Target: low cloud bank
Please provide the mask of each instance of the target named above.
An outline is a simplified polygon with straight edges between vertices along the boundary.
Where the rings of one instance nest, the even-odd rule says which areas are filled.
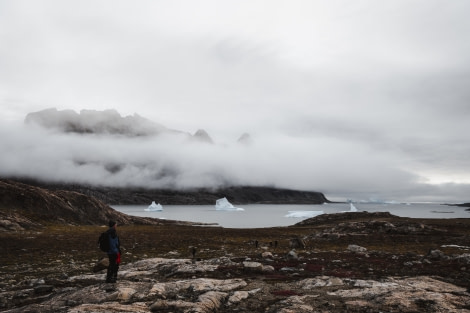
[[[126,136],[122,133],[96,132],[88,131],[84,133],[66,132],[60,127],[46,127],[32,123],[20,124],[3,124],[0,129],[0,136],[5,153],[0,155],[0,175],[36,178],[53,182],[71,182],[111,186],[135,186],[151,188],[167,188],[178,189],[235,185],[272,186],[304,190],[323,191],[328,197],[339,200],[349,198],[357,200],[440,201],[458,202],[467,200],[465,196],[468,185],[449,184],[441,185],[431,185],[419,183],[419,177],[400,168],[392,154],[373,151],[368,147],[324,137],[306,138],[278,134],[255,136],[247,143],[238,142],[217,144],[196,140],[184,133],[166,131],[138,136]],[[90,131],[98,123],[103,130],[98,114],[87,113],[89,122],[95,118],[95,124],[89,123]],[[126,119],[107,111],[106,116],[114,116],[116,125]],[[49,125],[59,125],[65,121],[54,120],[53,113],[50,117]]]

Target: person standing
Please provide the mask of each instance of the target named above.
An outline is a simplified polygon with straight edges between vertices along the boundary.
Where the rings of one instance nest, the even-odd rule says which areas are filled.
[[[117,280],[117,275],[119,267],[121,254],[119,238],[117,234],[117,223],[114,221],[109,221],[109,228],[107,231],[109,239],[109,249],[107,253],[108,254],[109,264],[107,272],[106,281],[108,283],[115,283]]]

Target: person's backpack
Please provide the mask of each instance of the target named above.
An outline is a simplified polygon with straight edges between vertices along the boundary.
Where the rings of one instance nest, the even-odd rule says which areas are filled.
[[[107,232],[103,232],[99,237],[98,242],[99,248],[104,252],[108,252],[110,248],[109,241],[109,236]]]

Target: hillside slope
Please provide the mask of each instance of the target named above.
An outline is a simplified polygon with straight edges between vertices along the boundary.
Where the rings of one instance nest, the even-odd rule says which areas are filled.
[[[125,188],[80,185],[78,184],[48,184],[41,182],[28,180],[27,183],[33,185],[53,190],[67,190],[76,192],[96,198],[105,203],[111,205],[124,204],[149,204],[153,201],[168,205],[210,205],[215,204],[216,200],[225,197],[234,204],[321,204],[330,202],[323,193],[312,191],[302,191],[269,187],[247,186],[235,186],[216,189],[193,189],[183,190],[165,189]]]
[[[50,224],[98,225],[107,224],[110,219],[115,220],[121,224],[155,224],[170,223],[174,221],[164,221],[157,219],[128,216],[113,209],[97,199],[74,191],[55,190],[51,190],[18,182],[12,180],[0,179],[0,230],[21,230],[26,228],[39,227]]]

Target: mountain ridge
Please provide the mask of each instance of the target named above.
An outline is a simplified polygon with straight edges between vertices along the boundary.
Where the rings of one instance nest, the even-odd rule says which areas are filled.
[[[37,180],[15,179],[28,184],[51,190],[64,190],[76,192],[93,197],[109,205],[135,204],[137,205],[150,204],[153,200],[162,204],[175,205],[207,205],[214,204],[217,199],[225,197],[233,204],[320,204],[332,202],[322,193],[315,191],[304,191],[264,186],[234,186],[220,187],[216,189],[202,188],[182,190],[172,189],[149,189],[138,187],[129,187],[125,188],[121,187],[98,186],[70,183],[48,183]]]
[[[156,136],[166,134],[183,135],[198,142],[214,144],[214,142],[210,135],[204,129],[200,128],[193,134],[178,130],[172,129],[141,116],[136,113],[134,115],[122,116],[114,109],[110,109],[101,111],[95,110],[82,110],[78,113],[73,110],[58,110],[55,108],[50,108],[39,111],[28,113],[23,121],[27,125],[36,125],[42,128],[47,129],[54,130],[65,133],[108,135],[115,135],[133,137],[137,137]],[[245,133],[239,138],[249,137],[249,134]]]
[[[4,177],[52,190],[65,190],[79,193],[96,198],[108,204],[150,204],[153,200],[165,204],[214,204],[217,199],[225,197],[234,204],[262,203],[267,204],[321,204],[329,201],[322,193],[314,191],[304,191],[272,187],[269,181],[261,185],[250,183],[251,179],[240,179],[236,169],[231,162],[213,164],[202,155],[195,153],[196,161],[191,158],[195,151],[208,151],[207,147],[214,146],[218,150],[210,150],[209,154],[224,159],[228,155],[233,155],[232,150],[224,151],[225,155],[219,156],[221,146],[216,144],[204,129],[199,129],[193,134],[172,130],[164,126],[137,115],[123,117],[115,110],[98,111],[94,110],[82,110],[78,113],[72,110],[59,110],[53,108],[27,114],[24,124],[31,124],[53,131],[53,136],[74,133],[70,138],[84,138],[92,142],[81,142],[67,142],[74,149],[67,149],[62,144],[57,150],[48,148],[49,159],[53,160],[58,152],[62,169],[56,171],[52,168],[47,172],[36,171],[37,168]],[[245,133],[238,139],[237,144],[250,145],[253,141],[249,133]],[[178,137],[159,136],[168,133],[180,134],[192,140],[173,140]],[[184,150],[176,152],[171,148],[178,145],[185,146]],[[188,162],[194,162],[193,167],[188,170]],[[52,139],[62,143],[63,137]],[[228,170],[221,173],[220,168],[225,166]],[[142,137],[149,137],[149,141],[142,141]],[[45,167],[50,166],[51,162],[46,161]],[[41,146],[38,153],[46,150]],[[112,151],[108,153],[107,147],[112,147]],[[111,141],[102,141],[103,137]]]

